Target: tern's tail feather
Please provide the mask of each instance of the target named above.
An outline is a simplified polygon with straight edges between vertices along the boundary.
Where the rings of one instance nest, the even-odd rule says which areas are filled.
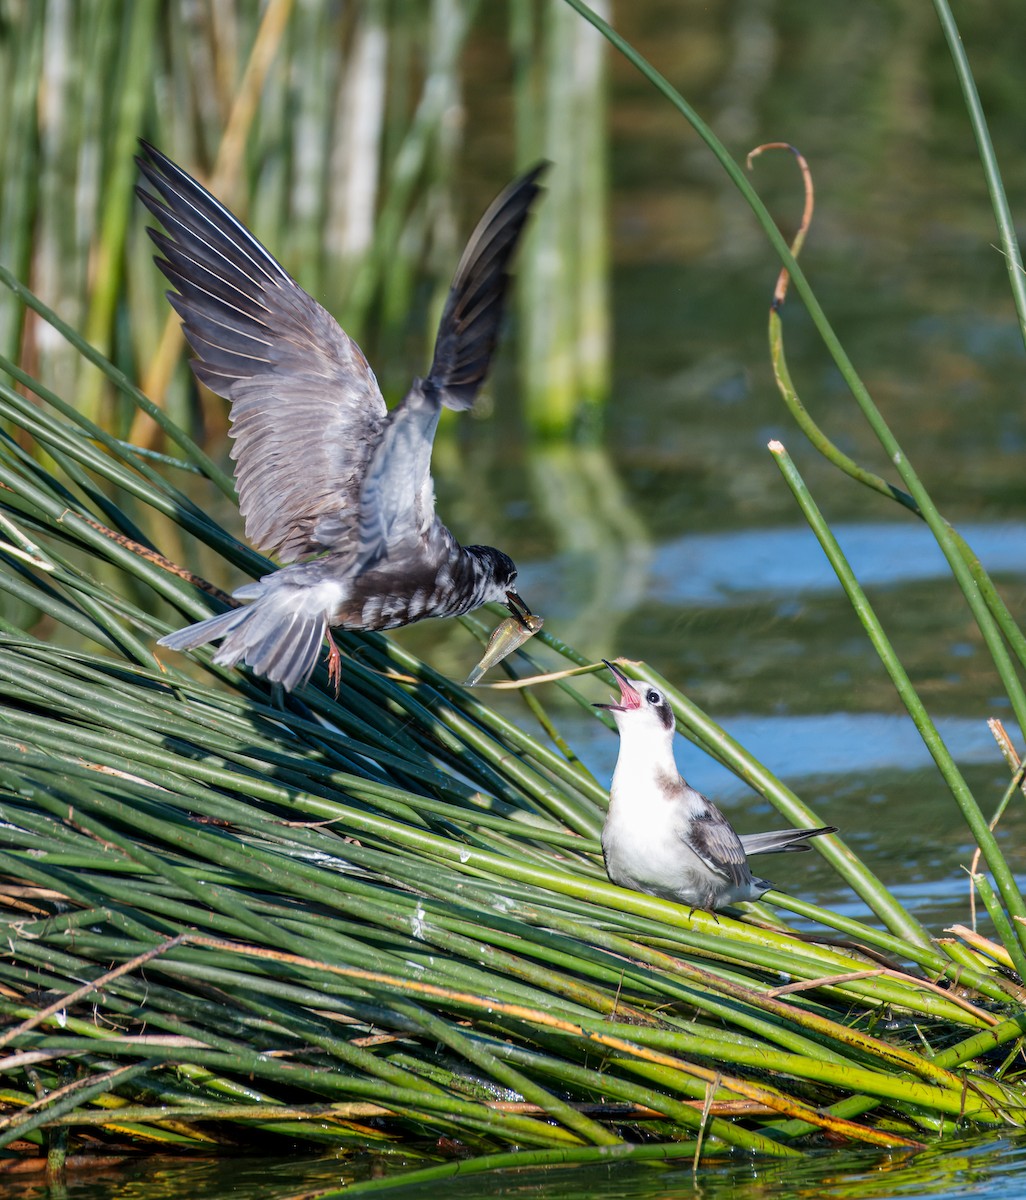
[[[176,650],[188,650],[219,638],[223,640],[212,661],[219,665],[234,666],[242,660],[258,674],[292,691],[308,680],[315,666],[327,628],[323,613],[304,612],[287,603],[288,593],[268,591],[252,605],[227,612],[192,625],[160,639],[158,644]]]
[[[740,835],[741,844],[747,856],[796,851],[805,851],[811,849],[808,843],[811,838],[836,832],[838,827],[826,827],[782,830]]]

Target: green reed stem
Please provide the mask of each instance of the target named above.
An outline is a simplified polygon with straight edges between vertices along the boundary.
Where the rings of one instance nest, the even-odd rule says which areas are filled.
[[[1026,696],[1008,661],[999,631],[944,520],[858,374],[787,243],[744,172],[709,127],[668,81],[582,0],[564,0],[595,26],[688,121],[716,158],[748,205],[786,268],[816,328],[869,425],[896,470],[942,550],[972,612],[1022,726],[1026,729]]]
[[[217,466],[209,456],[156,405],[116,367],[86,341],[82,335],[39,299],[0,261],[0,280],[20,301],[39,315],[49,324],[81,355],[105,374],[109,380],[141,410],[153,419],[164,431],[228,498],[236,499],[233,479]]]
[[[769,320],[769,334],[771,361],[780,394],[799,427],[814,447],[829,461],[850,477],[879,493],[894,500],[922,519],[923,515],[912,496],[891,484],[875,473],[862,467],[837,447],[819,426],[802,403],[789,372],[784,351],[782,320],[778,308],[772,308]],[[948,524],[947,529],[995,621],[1022,666],[1026,668],[1026,638],[980,562],[960,534]],[[1004,682],[1011,684],[1013,697],[1018,693],[1017,675],[1004,657],[998,665]],[[1017,714],[1023,702],[1017,701]]]
[[[1013,875],[976,801],[917,693],[831,531],[793,463],[780,443],[770,443],[774,458],[809,524],[816,536],[902,700],[955,799],[997,883],[1004,903],[1011,914],[1026,918],[1026,905]],[[1019,939],[1014,939],[1019,956],[1023,952]]]
[[[966,52],[953,15],[948,0],[934,0],[934,4],[953,62],[978,149],[996,220],[1002,253],[1023,339],[1026,344],[1026,277],[1016,234],[1015,223],[1011,213],[986,119]]]

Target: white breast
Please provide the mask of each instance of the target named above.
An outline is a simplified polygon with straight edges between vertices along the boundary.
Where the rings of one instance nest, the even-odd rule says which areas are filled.
[[[760,894],[753,888],[736,889],[725,875],[712,869],[690,846],[684,836],[692,813],[707,803],[678,776],[670,748],[661,738],[643,736],[623,738],[612,784],[609,809],[603,830],[602,841],[607,873],[618,885],[697,907],[720,906]]]

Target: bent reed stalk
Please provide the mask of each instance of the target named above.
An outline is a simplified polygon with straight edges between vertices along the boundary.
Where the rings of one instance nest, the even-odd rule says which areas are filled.
[[[126,403],[161,425],[181,459],[131,446],[5,357],[0,396],[0,585],[11,601],[0,623],[0,1010],[5,1018],[0,1153],[68,1131],[71,1145],[182,1147],[321,1145],[433,1164],[439,1138],[458,1139],[475,1159],[459,1168],[715,1155],[735,1150],[789,1159],[827,1140],[909,1148],[965,1127],[1004,1128],[1026,1120],[1026,1094],[1008,1066],[1026,1031],[1020,963],[1021,907],[993,846],[980,836],[1000,889],[980,888],[1004,938],[1004,960],[977,939],[936,941],[841,842],[827,858],[885,929],[772,892],[765,901],[806,921],[801,935],[757,909],[713,916],[608,884],[598,841],[606,796],[561,734],[551,747],[380,635],[342,635],[348,655],[341,703],[325,694],[323,677],[280,704],[262,681],[195,656],[196,668],[153,657],[155,637],[209,611],[210,590],[195,586],[213,568],[262,573],[270,564],[233,537],[174,480],[205,478],[211,499],[232,494],[231,480],[183,431],[4,267],[0,280]],[[797,822],[818,820],[787,787],[645,663],[623,668],[664,688],[685,733]],[[571,666],[600,670],[545,631],[536,640]],[[449,1163],[417,1174],[426,1181],[453,1172]],[[536,709],[545,729],[558,734],[558,717]],[[575,683],[559,681],[565,694],[587,706]],[[917,480],[915,505],[932,511]]]
[[[258,573],[266,565],[184,497],[165,471],[40,387],[38,406],[0,387],[3,587],[17,601],[22,621],[6,620],[0,642],[0,846],[6,951],[0,964],[7,1078],[0,1148],[67,1129],[69,1137],[193,1146],[274,1136],[383,1153],[426,1154],[430,1136],[456,1136],[476,1153],[604,1151],[701,1138],[705,1155],[731,1147],[778,1157],[795,1155],[811,1134],[900,1147],[966,1123],[998,1126],[1026,1115],[1017,1089],[987,1075],[981,1057],[1019,1039],[1020,991],[1004,969],[965,948],[956,961],[896,917],[889,932],[817,912],[861,946],[687,909],[607,883],[597,840],[606,793],[585,770],[381,636],[342,635],[349,657],[341,704],[313,685],[278,707],[263,681],[206,665],[206,683],[180,662],[156,662],[151,643],[181,613],[204,611],[193,576],[154,551],[161,523],[173,522],[210,554]],[[688,732],[795,817],[786,790],[673,688],[665,687]],[[899,913],[898,902],[844,850],[837,866],[880,915]],[[56,636],[48,644],[28,634],[42,613]],[[575,664],[580,657],[543,633],[549,651]],[[51,469],[23,450],[22,437],[48,452]],[[372,1105],[380,1128],[368,1131],[358,1105]],[[624,664],[637,678],[659,678],[645,665]],[[184,465],[205,470],[183,439]]]

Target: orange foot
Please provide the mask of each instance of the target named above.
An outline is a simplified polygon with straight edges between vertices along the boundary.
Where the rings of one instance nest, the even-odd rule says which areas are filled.
[[[329,683],[333,685],[336,701],[339,696],[341,680],[342,658],[338,647],[332,636],[330,629],[327,629],[326,636],[329,648],[328,663],[328,675]]]

